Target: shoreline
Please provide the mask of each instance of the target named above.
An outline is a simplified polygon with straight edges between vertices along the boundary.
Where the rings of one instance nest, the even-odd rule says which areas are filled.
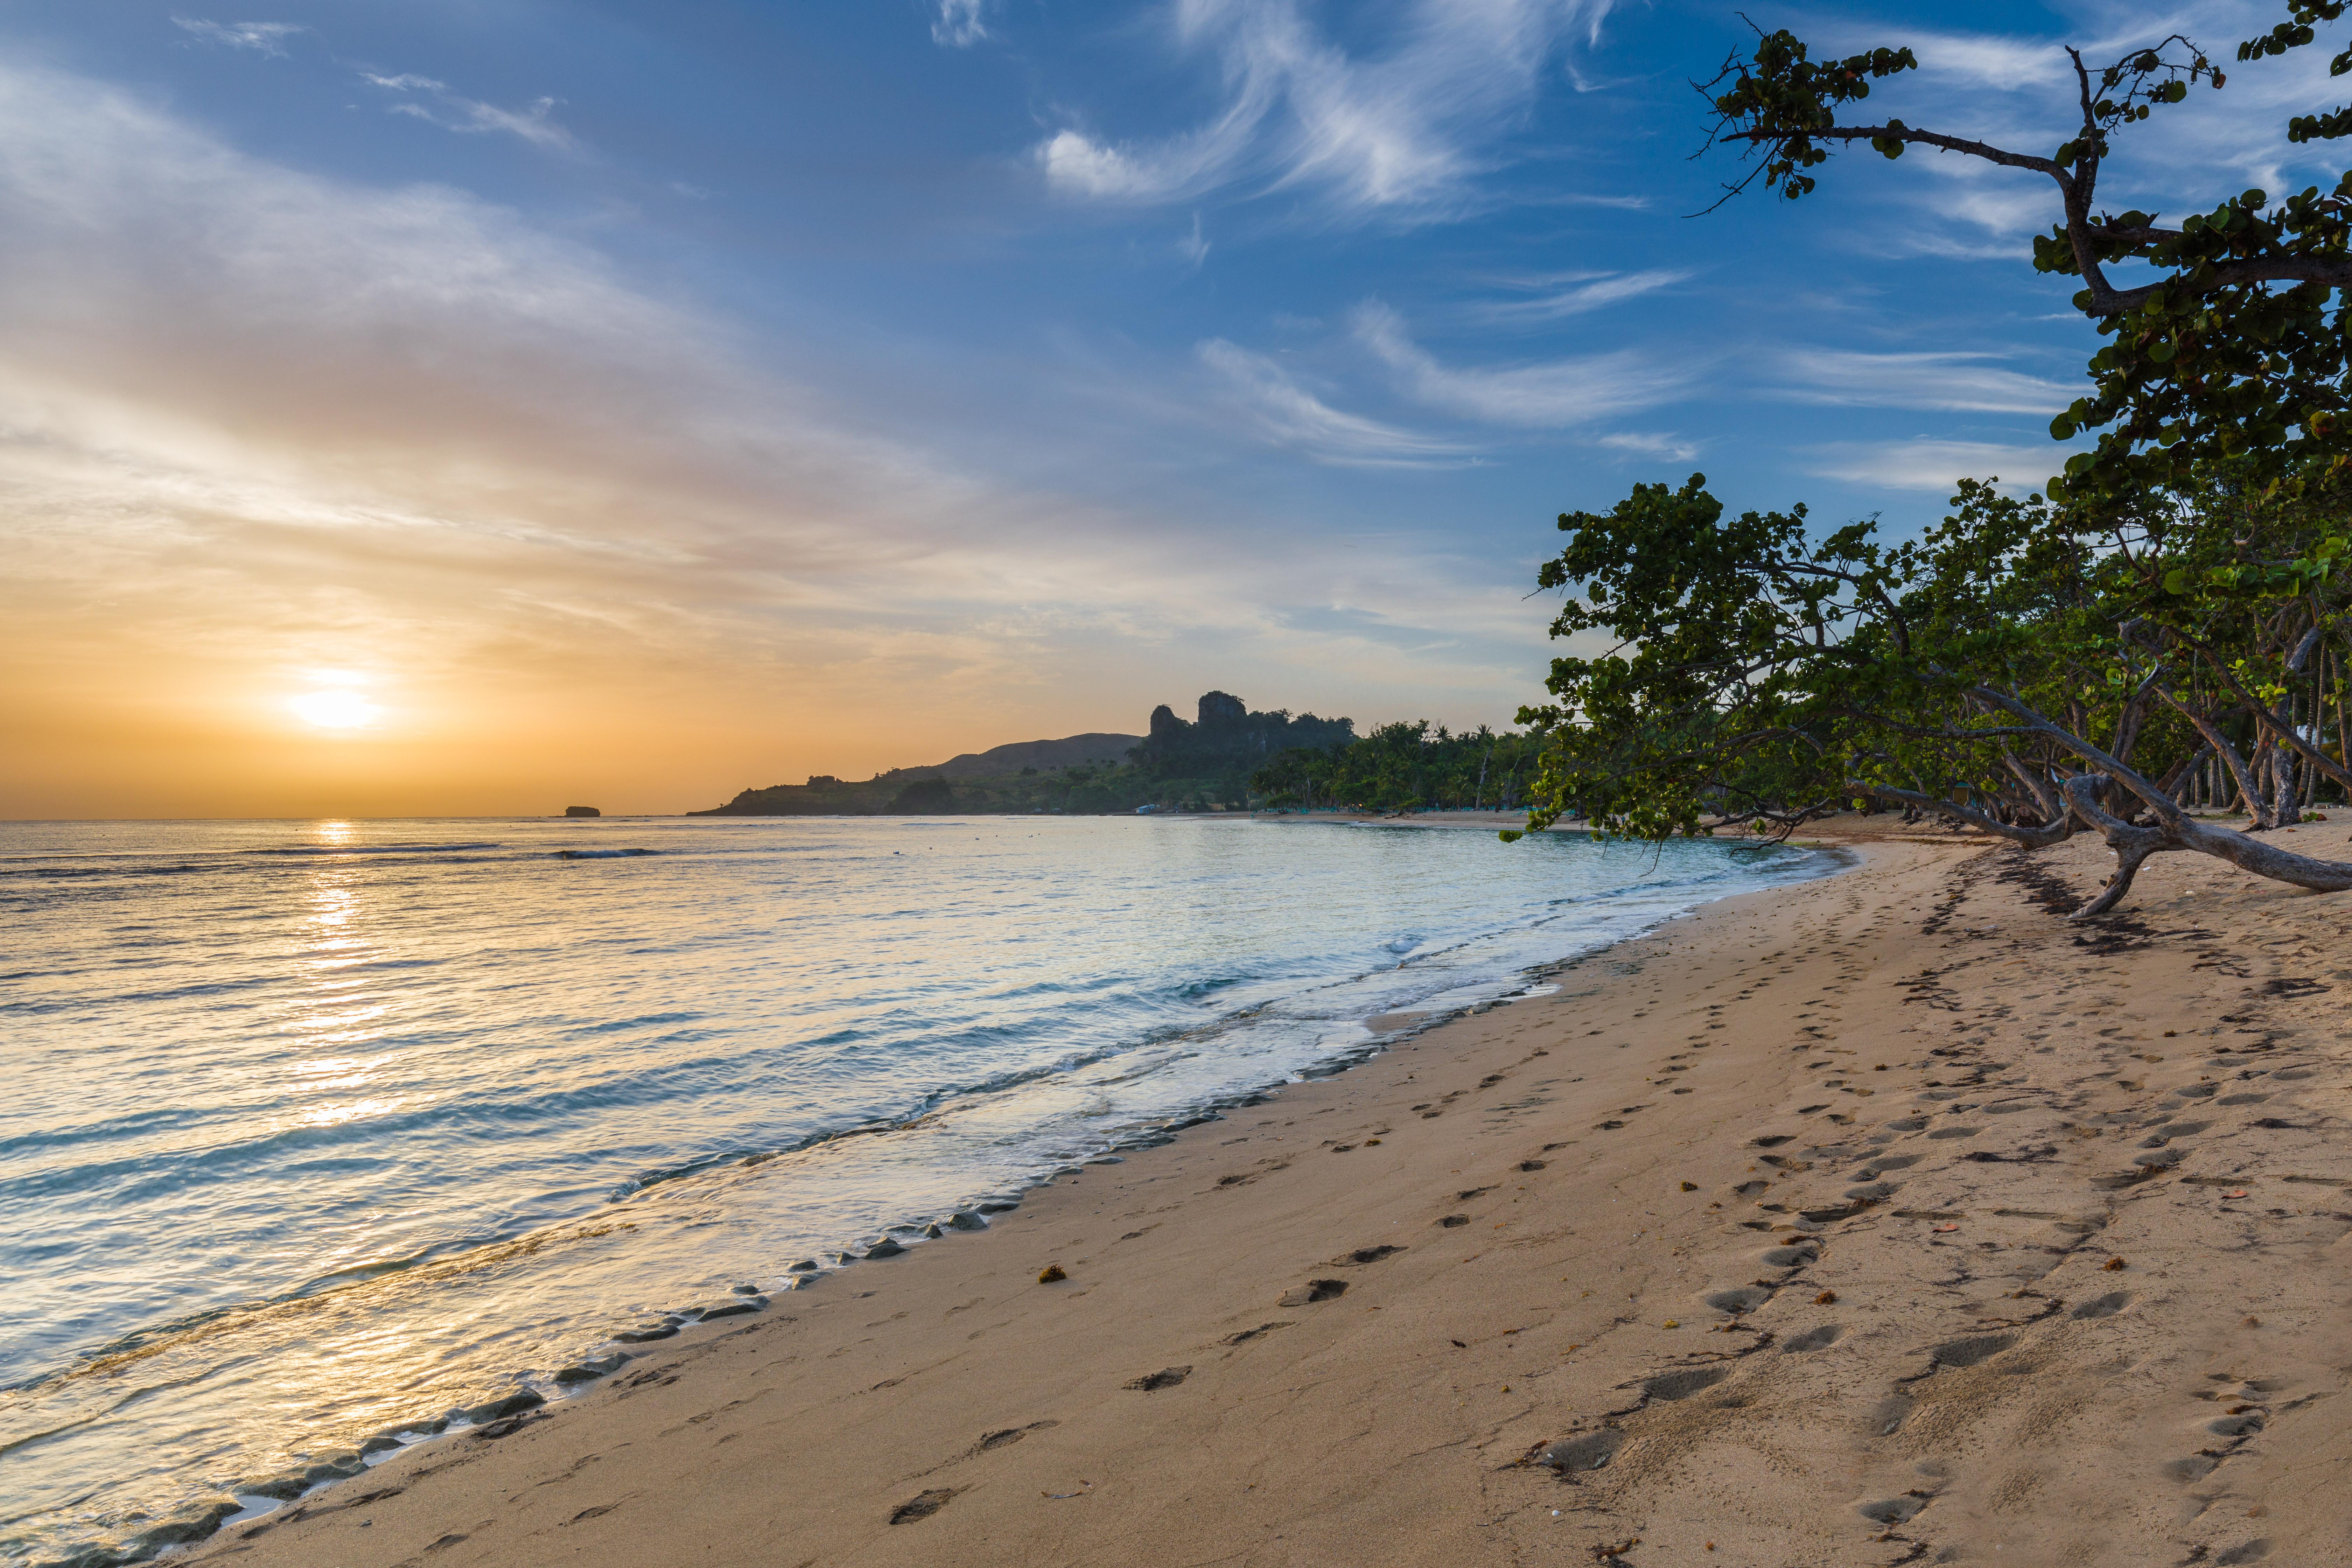
[[[282,1474],[275,1468],[249,1471],[239,1479],[253,1484],[236,1486],[238,1506],[231,1509],[226,1499],[208,1510],[196,1503],[141,1518],[114,1536],[120,1559],[107,1552],[107,1542],[84,1536],[68,1554],[69,1560],[139,1561],[160,1544],[175,1552],[209,1536],[216,1521],[230,1533],[297,1510],[332,1505],[336,1497],[367,1489],[375,1468],[404,1458],[425,1453],[466,1439],[473,1430],[510,1419],[543,1400],[546,1411],[569,1410],[593,1385],[563,1387],[552,1373],[566,1363],[557,1360],[515,1371],[512,1380],[499,1386],[482,1386],[422,1409],[411,1408],[415,1419],[376,1427],[372,1436],[365,1426],[341,1440],[297,1446],[295,1461]],[[1088,1165],[1099,1155],[1130,1156],[1165,1142],[1175,1131],[1210,1119],[1228,1117],[1263,1100],[1268,1092],[1278,1094],[1304,1081],[1314,1081],[1348,1072],[1444,1019],[1499,1005],[1495,998],[1484,999],[1458,988],[1445,992],[1451,1000],[1430,999],[1434,1005],[1415,1005],[1360,1020],[1370,1032],[1357,1031],[1358,1038],[1327,1047],[1328,1054],[1297,1069],[1296,1079],[1255,1085],[1129,1128],[1115,1146],[1089,1151]],[[1589,959],[1628,938],[1606,934],[1607,919],[1596,921],[1604,929],[1562,932],[1567,939],[1534,963],[1521,953],[1514,977],[1494,981],[1494,987],[1506,994],[1537,983],[1564,964]],[[779,1272],[782,1264],[797,1254],[789,1251],[739,1279],[761,1278],[773,1301],[783,1304],[795,1298],[765,1283],[770,1279],[790,1290],[790,1276]],[[1044,1179],[1038,1185],[998,1189],[982,1212],[994,1211],[1006,1198],[1031,1204],[1055,1178],[1040,1167]],[[1801,868],[1780,874],[1809,879],[1836,875],[1841,868],[1834,859],[1811,854],[1798,860]],[[689,1345],[722,1326],[715,1320],[702,1326],[692,1322],[690,1310],[686,1321],[671,1315],[679,1331],[668,1346]],[[599,1210],[556,1223],[551,1229],[561,1233],[585,1224],[607,1222],[626,1212]],[[605,1343],[571,1352],[570,1361],[595,1366],[607,1352],[633,1348]],[[844,1263],[858,1261],[865,1244],[859,1243],[837,1264],[831,1250],[814,1254],[828,1262],[819,1279],[838,1275]],[[895,1228],[906,1241],[908,1214],[885,1214],[876,1217],[877,1236]],[[1643,922],[1673,921],[1697,906],[1686,904],[1672,912],[1638,911],[1631,918]],[[290,1492],[280,1489],[299,1480],[306,1466],[318,1485]],[[334,1293],[299,1292],[295,1299],[305,1304],[331,1299]],[[168,1334],[141,1344],[142,1353],[179,1337]],[[620,1328],[646,1314],[624,1312],[611,1326]],[[723,1176],[738,1162],[730,1160],[703,1173]],[[677,1299],[709,1298],[710,1289],[682,1292]],[[436,1260],[443,1267],[462,1267],[466,1259],[461,1257]],[[479,1421],[464,1420],[456,1405],[480,1415]],[[499,1242],[493,1250],[510,1248],[528,1237]],[[1696,895],[1708,899],[1723,896],[1719,889],[1706,889]],[[755,1165],[778,1155],[772,1152],[748,1162]],[[943,1225],[949,1216],[943,1208],[933,1215]],[[881,1264],[877,1258],[859,1273],[870,1273]],[[733,1317],[724,1326],[740,1325],[743,1318]],[[396,1447],[389,1440],[395,1432],[400,1440]],[[113,1375],[109,1369],[100,1367],[101,1377]],[[361,1468],[361,1454],[367,1456],[367,1468]],[[832,1142],[836,1133],[817,1142]]]
[[[2333,1550],[2343,1509],[2279,1489],[2263,1425],[2336,1391],[2342,1263],[2326,1247],[2352,1221],[2324,1205],[2238,1209],[2223,1191],[2342,1205],[2352,1173],[2308,1132],[2344,1079],[2314,977],[2260,986],[2269,938],[2332,908],[2306,896],[2159,862],[2124,921],[2077,932],[2042,904],[2096,884],[2105,858],[2079,845],[2026,858],[1950,840],[1865,844],[1860,870],[1725,899],[1555,971],[1560,991],[1424,1026],[1363,1064],[1030,1194],[991,1229],[830,1277],[736,1327],[668,1341],[599,1390],[488,1439],[459,1436],[396,1456],[358,1480],[224,1533],[196,1554],[270,1563],[709,1563],[755,1542],[784,1562],[1448,1562],[1643,1543],[1626,1561],[1890,1562],[2007,1546],[2001,1560],[2143,1563],[2258,1539]],[[2161,1037],[2157,1013],[2217,995],[2240,1011],[2210,1027],[2215,1061],[2122,1045]],[[2213,1068],[2225,1061],[2263,1100],[2310,1101],[2207,1140],[2180,1110],[2230,1105]],[[2262,1280],[2212,1227],[2278,1228]],[[2209,884],[2186,929],[2158,931],[2146,913]],[[2189,1156],[2126,1139],[2163,1113]],[[1858,1044],[1878,1058],[1818,1081]]]

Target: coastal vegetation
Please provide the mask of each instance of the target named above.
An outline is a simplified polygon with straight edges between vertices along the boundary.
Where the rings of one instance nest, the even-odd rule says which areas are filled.
[[[1486,726],[1456,734],[1426,720],[1383,724],[1353,743],[1286,749],[1251,776],[1251,787],[1268,806],[1344,807],[1385,811],[1427,808],[1515,808],[1526,801],[1542,748],[1539,735],[1514,731],[1497,732]]]
[[[1776,31],[1713,82],[1714,142],[1745,144],[1754,162],[1726,198],[1757,181],[1789,200],[1811,194],[1832,147],[1864,142],[1888,159],[1921,145],[2050,178],[2063,219],[2033,246],[2037,268],[2085,279],[2073,301],[2108,342],[2089,361],[2092,391],[2053,421],[2057,440],[2100,434],[2036,495],[2013,495],[1992,478],[1961,482],[1944,521],[1903,542],[1884,539],[1874,518],[1816,534],[1803,509],[1730,515],[1703,479],[1640,486],[1607,512],[1561,515],[1568,547],[1540,570],[1542,586],[1571,590],[1553,635],[1605,634],[1611,651],[1553,661],[1549,701],[1519,715],[1547,733],[1530,826],[1580,812],[1604,831],[1655,838],[1742,821],[1780,834],[1849,804],[1880,804],[1950,819],[2035,847],[2095,830],[2116,854],[2114,876],[2078,915],[2112,910],[2151,854],[2190,849],[2306,889],[2352,889],[2352,865],[2292,853],[2258,837],[2352,795],[2346,683],[2352,640],[2352,441],[2343,291],[2352,284],[2352,175],[2277,203],[2249,190],[2168,228],[2147,213],[2098,211],[2095,184],[2116,135],[2226,78],[2205,52],[2178,34],[2096,67],[2072,49],[2080,124],[2051,154],[2024,153],[1904,123],[1840,121],[1877,81],[1916,68],[1911,50],[1880,49],[1816,63],[1800,39]],[[2297,4],[2285,23],[2238,48],[2248,62],[2301,48],[2345,6]],[[2294,142],[2352,135],[2352,108],[2292,119]],[[2105,268],[2127,261],[2156,270],[2155,281],[2118,288]],[[2213,812],[2243,814],[2243,831],[2207,820]]]

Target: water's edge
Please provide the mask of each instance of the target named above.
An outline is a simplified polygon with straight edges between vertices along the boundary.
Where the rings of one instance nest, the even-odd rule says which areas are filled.
[[[1835,847],[1806,847],[1818,869],[1765,888],[1730,888],[1639,928],[1520,970],[1516,988],[1497,996],[1413,1015],[1418,1021],[1380,1033],[1282,1079],[1242,1092],[1221,1095],[1168,1116],[1147,1120],[1112,1133],[1103,1152],[1076,1165],[1066,1165],[949,1216],[908,1216],[880,1224],[880,1237],[863,1253],[837,1250],[783,1287],[799,1289],[872,1257],[884,1259],[950,1230],[982,1231],[986,1215],[1013,1210],[1030,1194],[1083,1168],[1172,1142],[1180,1132],[1276,1098],[1287,1084],[1338,1077],[1440,1026],[1528,996],[1532,989],[1718,901],[1843,874],[1861,864],[1859,856]],[[34,1568],[117,1568],[184,1553],[220,1531],[316,1498],[394,1456],[420,1445],[531,1420],[548,1407],[593,1392],[642,1353],[608,1336],[600,1353],[551,1373],[509,1373],[509,1393],[464,1410],[395,1426],[363,1441],[359,1448],[175,1512],[127,1538],[89,1544]],[[938,1112],[939,1106],[925,1106],[904,1117],[816,1134],[793,1147],[732,1156],[663,1175],[662,1186],[750,1167],[838,1140],[906,1131]],[[747,1295],[669,1315],[665,1324],[614,1331],[637,1343],[650,1339],[691,1341],[693,1329],[766,1310],[767,1295]],[[310,1297],[364,1289],[370,1280],[357,1280],[321,1293],[308,1287],[289,1295]],[[558,1232],[593,1218],[583,1215],[540,1227],[532,1237]],[[638,1194],[616,1193],[610,1203]],[[495,1244],[507,1247],[530,1236]]]

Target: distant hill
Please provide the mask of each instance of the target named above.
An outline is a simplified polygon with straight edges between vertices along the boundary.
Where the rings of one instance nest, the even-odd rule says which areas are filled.
[[[1240,698],[1212,691],[1200,699],[1196,721],[1181,721],[1164,704],[1151,712],[1149,735],[1092,732],[1058,739],[1010,743],[955,757],[933,767],[891,769],[862,782],[813,774],[804,784],[779,784],[744,791],[726,805],[688,816],[896,815],[1130,812],[1146,804],[1235,805],[1248,799],[1250,773],[1289,748],[1345,746],[1354,742],[1352,721],[1283,711],[1252,712]]]
[[[1003,777],[1017,774],[1025,767],[1041,772],[1126,762],[1129,752],[1143,742],[1143,736],[1104,732],[1092,732],[1055,740],[1042,740],[1004,744],[979,752],[961,754],[937,766],[893,770],[888,775],[935,774],[952,779]]]

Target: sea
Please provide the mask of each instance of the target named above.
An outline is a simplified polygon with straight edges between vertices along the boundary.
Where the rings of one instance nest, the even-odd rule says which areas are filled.
[[[1504,845],[1491,828],[1153,816],[0,823],[0,1563],[106,1564],[168,1553],[402,1451],[592,1389],[635,1347],[921,1245],[952,1245],[1034,1189],[1374,1053],[1403,1028],[1545,987],[1546,970],[1726,895],[1836,870],[1828,853],[1697,840],[1641,846],[1554,832]]]

